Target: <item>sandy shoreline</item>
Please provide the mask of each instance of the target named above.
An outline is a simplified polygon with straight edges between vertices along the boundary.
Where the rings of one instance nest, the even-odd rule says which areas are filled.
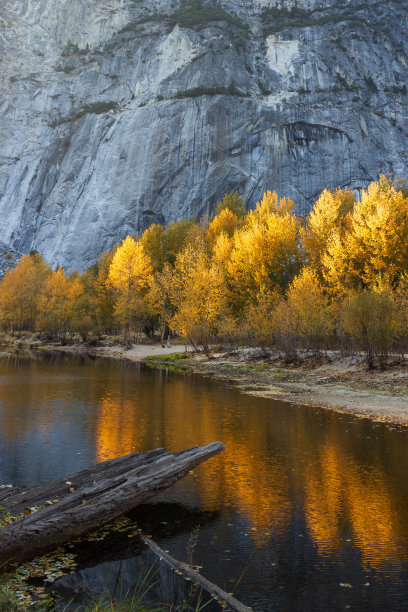
[[[301,367],[288,367],[278,362],[267,362],[261,359],[255,359],[253,353],[243,351],[239,356],[228,356],[222,355],[210,360],[202,356],[196,357],[190,352],[187,359],[171,360],[171,367],[180,366],[190,371],[225,379],[230,381],[243,392],[257,396],[329,409],[375,420],[408,425],[408,365],[391,366],[383,372],[378,370],[367,372],[362,357],[346,357],[332,356],[331,360],[325,359],[319,364],[308,365],[307,359]],[[169,366],[163,357],[185,352],[184,345],[178,345],[162,348],[161,344],[135,345],[129,351],[119,345],[88,348],[83,345],[72,345],[62,346],[53,344],[37,347],[42,350],[64,352],[75,354],[84,353],[100,357],[137,362],[142,362],[147,359],[151,365],[162,367]],[[25,343],[20,343],[19,348],[24,348]],[[154,360],[154,355],[160,358]]]

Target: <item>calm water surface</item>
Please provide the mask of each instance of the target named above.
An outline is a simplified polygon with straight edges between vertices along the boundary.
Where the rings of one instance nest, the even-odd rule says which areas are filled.
[[[27,353],[0,358],[0,482],[34,486],[68,474],[105,459],[162,446],[171,451],[222,439],[228,450],[205,464],[154,500],[180,504],[188,509],[205,511],[196,521],[202,525],[194,555],[204,574],[230,592],[241,576],[235,595],[256,610],[408,610],[408,435],[407,430],[305,407],[245,395],[225,383],[190,374],[178,374],[115,362],[78,357]],[[191,526],[165,535],[166,514],[161,516],[162,529],[152,535],[178,558],[185,558]]]

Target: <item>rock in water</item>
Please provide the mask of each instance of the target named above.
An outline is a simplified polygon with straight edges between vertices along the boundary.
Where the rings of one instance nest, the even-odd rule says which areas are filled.
[[[408,154],[408,135],[405,114],[407,99],[407,6],[405,0],[359,2],[318,0],[272,0],[222,0],[218,5],[208,0],[2,0],[0,34],[1,66],[0,239],[19,253],[37,249],[53,264],[82,269],[95,261],[99,253],[129,233],[139,232],[153,222],[166,222],[210,211],[225,192],[238,189],[252,207],[266,188],[294,198],[299,213],[305,213],[323,188],[349,187],[360,191],[382,172],[406,175]]]

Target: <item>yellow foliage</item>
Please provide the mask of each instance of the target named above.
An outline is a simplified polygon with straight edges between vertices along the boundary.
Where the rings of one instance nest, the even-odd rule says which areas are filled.
[[[22,257],[14,270],[8,270],[0,286],[0,318],[7,322],[13,328],[22,329],[26,327],[34,327],[38,314],[38,302],[42,286],[46,279],[51,273],[50,267],[44,261],[39,253]]]
[[[309,348],[317,349],[331,332],[333,328],[332,313],[328,300],[316,274],[310,267],[305,267],[299,275],[293,279],[287,293],[287,299],[288,305],[294,314],[297,325],[297,332],[301,338],[305,339]]]
[[[301,241],[306,253],[309,264],[316,270],[320,271],[320,262],[321,256],[325,249],[328,241],[334,230],[343,230],[347,224],[348,215],[352,210],[355,204],[355,194],[349,190],[343,191],[339,189],[332,191],[325,189],[322,193],[309,214],[307,220],[305,227],[301,228]]]
[[[118,321],[124,324],[128,332],[132,323],[146,317],[147,309],[145,298],[153,271],[149,257],[146,254],[141,243],[135,241],[132,237],[127,236],[115,253],[109,268],[108,283],[115,290],[115,315]]]
[[[391,179],[382,176],[379,181],[372,183],[362,195],[361,201],[356,204],[350,218],[349,226],[343,235],[339,230],[334,232],[328,242],[327,251],[322,255],[323,275],[333,293],[339,293],[354,289],[373,286],[380,276],[387,277],[392,286],[397,286],[400,277],[408,268],[408,201],[402,191],[398,190]]]
[[[275,324],[273,316],[273,312],[282,297],[276,289],[269,290],[265,287],[261,287],[256,298],[256,302],[251,304],[244,310],[241,328],[245,333],[249,333],[255,343],[269,346],[273,344],[275,331]]]
[[[202,248],[195,248],[191,243],[177,257],[171,288],[171,300],[176,310],[171,320],[171,326],[177,333],[186,338],[196,347],[200,344],[208,352],[210,339],[217,335],[220,322],[227,311],[227,292],[224,279],[219,267],[215,263],[210,261],[208,256]]]
[[[82,294],[84,289],[78,277],[67,278],[63,268],[59,268],[54,272],[48,276],[43,286],[38,305],[39,313],[39,319],[37,324],[39,329],[48,331],[57,335],[64,336],[70,328],[72,317],[74,316],[77,301]]]
[[[225,234],[228,238],[232,238],[238,226],[238,219],[237,215],[232,212],[227,208],[219,213],[211,222],[208,229],[207,234],[207,239],[211,247],[215,244],[217,239],[221,234]]]
[[[233,239],[229,238],[227,234],[223,233],[218,235],[214,245],[212,256],[213,262],[218,266],[225,276],[226,276],[228,264],[231,254],[233,246]]]
[[[127,335],[136,324],[139,332],[148,319],[160,322],[162,329],[169,323],[177,333],[206,348],[220,333],[229,338],[250,337],[254,342],[268,345],[276,341],[292,358],[300,344],[317,350],[332,335],[335,306],[339,315],[344,310],[343,331],[340,315],[336,323],[338,330],[347,332],[367,353],[384,359],[391,346],[401,351],[408,338],[408,190],[405,182],[381,176],[378,182],[372,183],[357,203],[351,190],[323,190],[305,222],[295,215],[293,200],[278,197],[277,192],[267,191],[254,209],[245,215],[244,201],[237,193],[227,194],[217,206],[217,214],[211,222],[182,220],[167,226],[151,225],[137,241],[131,236],[100,257],[99,262],[80,275],[76,274],[67,279],[62,269],[52,272],[38,254],[23,257],[15,269],[7,272],[0,286],[0,320],[4,328],[36,328],[63,335],[69,331],[78,331],[85,340],[90,331],[112,330],[116,321],[124,325]]]
[[[118,246],[115,246],[112,251],[102,253],[98,262],[98,271],[97,276],[94,282],[94,295],[95,313],[98,325],[104,330],[110,329],[113,327],[114,319],[114,289],[108,281],[109,271],[112,260]]]
[[[273,323],[278,342],[284,350],[288,357],[294,358],[300,340],[306,348],[316,351],[322,347],[333,329],[333,322],[332,311],[327,298],[316,274],[310,267],[305,267],[299,275],[294,278],[288,289],[286,296],[277,306],[273,315]]]
[[[163,238],[164,260],[171,265],[174,265],[178,254],[186,245],[191,237],[191,231],[194,231],[195,226],[195,222],[191,220],[186,219],[169,224],[165,230]]]
[[[294,203],[291,199],[283,198],[281,200],[276,192],[266,191],[261,201],[257,203],[255,209],[249,212],[245,220],[246,225],[257,224],[261,221],[267,223],[271,215],[285,216],[294,212]]]
[[[148,228],[146,229],[140,238],[140,242],[145,252],[149,257],[154,271],[161,270],[165,262],[164,239],[165,233],[164,226],[157,224],[153,224]]]
[[[239,309],[249,302],[255,302],[260,288],[264,287],[268,290],[275,288],[283,289],[298,270],[301,259],[298,246],[299,221],[293,213],[293,202],[284,199],[279,201],[276,193],[267,192],[261,203],[258,203],[256,209],[248,214],[244,226],[235,233],[233,247],[228,265],[229,282],[234,295],[233,299],[235,307]]]
[[[144,232],[140,238],[140,242],[145,252],[149,257],[154,271],[161,271],[166,262],[173,266],[178,254],[186,245],[189,241],[194,241],[198,236],[202,236],[204,232],[204,228],[199,227],[193,220],[185,219],[176,222],[170,223],[166,229],[161,225],[157,224],[153,224]]]
[[[150,278],[148,298],[147,296],[149,312],[159,317],[160,323],[162,330],[162,339],[163,341],[164,327],[169,321],[172,311],[172,306],[170,300],[170,295],[172,284],[172,267],[166,262],[161,272],[157,272]]]

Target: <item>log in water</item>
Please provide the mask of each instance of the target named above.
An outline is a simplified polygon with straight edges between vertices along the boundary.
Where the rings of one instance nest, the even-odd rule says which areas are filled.
[[[57,546],[66,543],[90,530],[100,527],[148,500],[162,490],[172,485],[199,464],[223,451],[225,446],[220,442],[215,442],[199,447],[195,447],[185,451],[173,453],[158,449],[144,453],[138,453],[100,463],[93,467],[54,482],[24,491],[14,491],[8,488],[1,494],[0,504],[14,516],[27,512],[23,517],[11,523],[0,532],[0,564],[3,566],[13,561],[23,561],[53,549]]]

